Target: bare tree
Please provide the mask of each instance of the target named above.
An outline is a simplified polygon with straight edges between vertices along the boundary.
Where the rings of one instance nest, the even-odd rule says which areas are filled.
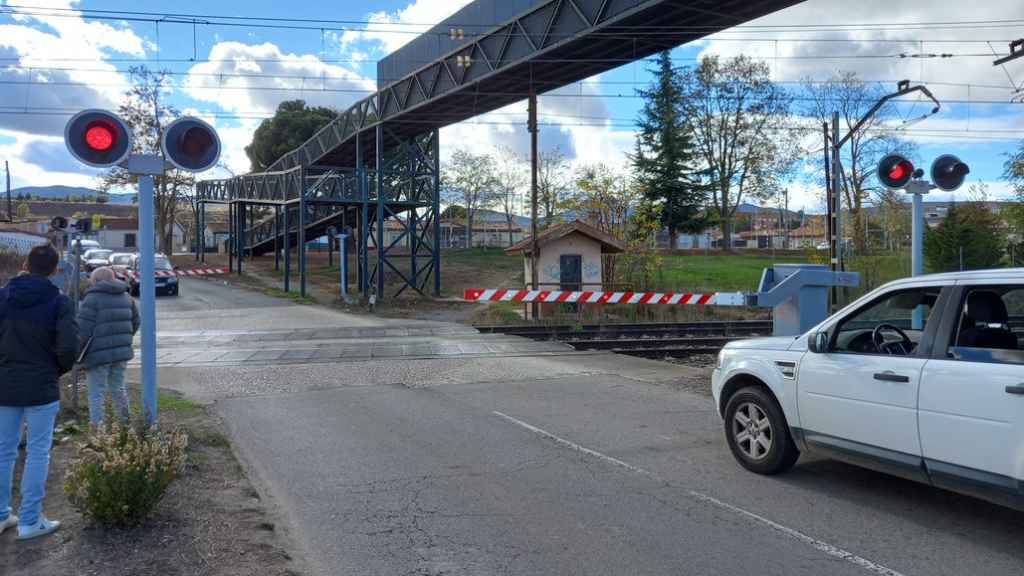
[[[497,202],[504,214],[507,227],[509,245],[513,245],[513,226],[516,208],[521,194],[527,186],[528,178],[527,168],[522,158],[513,152],[510,148],[503,146],[498,146],[496,152],[495,178],[497,197]]]
[[[744,198],[765,199],[779,191],[778,180],[789,171],[799,151],[796,134],[788,130],[791,99],[783,89],[771,81],[767,64],[742,56],[722,61],[718,56],[706,56],[696,67],[687,69],[683,77],[684,110],[690,124],[712,205],[719,219],[725,250],[731,249],[734,214]]]
[[[163,158],[161,143],[164,127],[180,116],[180,112],[175,108],[166,104],[161,100],[169,89],[169,71],[154,72],[143,66],[129,68],[129,75],[132,86],[125,94],[125,99],[117,111],[133,132],[133,154],[154,154]],[[155,225],[158,237],[159,250],[168,254],[173,252],[173,228],[178,207],[187,192],[194,188],[195,180],[193,174],[177,169],[165,170],[163,175],[155,177],[154,190]],[[124,188],[137,184],[137,177],[116,166],[101,176],[100,190],[106,192],[113,188]]]
[[[492,205],[495,201],[497,186],[495,161],[490,155],[484,154],[477,155],[462,149],[453,152],[450,162],[445,167],[442,174],[442,191],[447,202],[460,205],[464,208],[466,216],[466,248],[473,247],[472,237],[475,217],[478,210]]]
[[[538,157],[538,192],[539,208],[543,211],[544,227],[550,226],[556,217],[558,211],[562,209],[568,193],[571,191],[573,182],[568,160],[558,147],[549,151],[540,153]]]
[[[864,222],[864,206],[870,198],[873,188],[868,185],[875,172],[876,165],[884,155],[898,151],[907,155],[913,151],[913,145],[889,132],[878,130],[897,115],[896,107],[891,103],[884,106],[855,133],[850,138],[842,153],[843,175],[843,204],[849,211],[852,221],[852,232],[857,253],[863,253],[867,246]],[[884,94],[884,90],[877,84],[868,84],[858,78],[855,72],[841,72],[824,83],[815,83],[808,79],[804,81],[804,88],[810,96],[806,114],[817,119],[818,132],[822,123],[831,125],[833,113],[839,111],[841,133],[846,134]]]
[[[636,235],[631,234],[630,225],[631,216],[635,214],[644,200],[643,188],[631,170],[619,170],[604,164],[582,166],[576,173],[576,192],[566,202],[567,206],[579,214],[600,230],[620,240],[625,241]],[[611,257],[605,261],[603,283],[614,283],[617,276],[617,258]]]

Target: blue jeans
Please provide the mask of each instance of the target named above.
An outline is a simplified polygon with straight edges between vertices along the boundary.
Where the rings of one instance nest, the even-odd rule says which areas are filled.
[[[23,407],[0,406],[0,521],[6,520],[12,511],[10,505],[14,470],[23,419],[27,421],[28,435],[26,462],[21,482],[21,503],[19,513],[19,523],[23,526],[35,525],[41,515],[46,485],[55,420],[61,404],[57,401],[46,405]]]
[[[113,407],[122,420],[127,420],[129,416],[129,401],[126,387],[124,383],[126,366],[125,362],[110,363],[87,368],[87,380],[90,421],[93,425],[98,426],[103,422],[105,415],[105,403],[107,390],[109,390],[113,400]]]

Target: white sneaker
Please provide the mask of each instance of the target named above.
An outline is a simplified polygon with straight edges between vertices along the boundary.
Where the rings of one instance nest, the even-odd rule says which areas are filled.
[[[59,521],[52,521],[41,516],[39,520],[34,525],[28,526],[18,526],[18,540],[27,540],[51,534],[57,530],[61,524]]]
[[[18,524],[18,517],[12,514],[4,521],[0,523],[0,534],[11,528],[15,528]]]

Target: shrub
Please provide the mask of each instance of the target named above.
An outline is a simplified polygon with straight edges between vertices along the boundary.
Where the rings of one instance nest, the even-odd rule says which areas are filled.
[[[165,434],[156,428],[140,424],[125,425],[111,418],[102,428],[90,431],[79,447],[79,454],[66,475],[65,490],[73,506],[85,516],[101,524],[111,526],[130,526],[139,524],[157,505],[174,479],[181,473],[186,457],[187,435],[179,429]]]

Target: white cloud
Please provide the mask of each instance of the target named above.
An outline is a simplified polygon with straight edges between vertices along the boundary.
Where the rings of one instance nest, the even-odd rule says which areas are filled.
[[[827,79],[839,71],[855,71],[862,79],[892,82],[903,79],[936,83],[929,86],[939,99],[1009,99],[1011,87],[1003,70],[992,65],[991,47],[977,40],[994,40],[992,48],[1005,53],[1007,37],[1020,37],[1020,28],[993,27],[989,28],[944,26],[902,27],[892,23],[933,21],[954,22],[1001,20],[1024,17],[1019,0],[987,0],[983,2],[943,3],[941,12],[933,10],[936,4],[919,0],[896,2],[889,0],[861,0],[857,2],[819,0],[806,2],[750,22],[745,27],[817,25],[851,23],[849,28],[804,31],[778,28],[764,32],[745,31],[742,26],[710,37],[702,43],[702,54],[736,55],[740,53],[765,59],[771,66],[774,80]],[[942,86],[939,82],[967,83],[997,86],[992,88],[973,87],[969,95],[966,87]],[[900,53],[909,56],[924,54],[954,54],[953,58],[899,58]],[[1024,83],[1024,69],[1018,69],[1016,84]]]
[[[105,60],[110,52],[139,56],[146,55],[145,42],[129,28],[83,20],[77,11],[60,16],[34,15],[11,15],[14,24],[0,24],[0,55],[8,65],[0,70],[0,80],[7,84],[0,95],[0,127],[28,133],[55,135],[61,134],[67,118],[64,114],[90,107],[114,107],[124,89],[125,79],[114,66]],[[34,4],[38,7],[72,9],[75,3],[65,0],[47,0]]]
[[[346,31],[341,38],[342,50],[360,42],[368,42],[376,45],[384,54],[389,54],[399,49],[418,35],[471,2],[473,0],[416,0],[404,8],[393,12],[374,12],[367,16],[369,23],[364,31]]]
[[[184,92],[196,100],[214,103],[225,110],[240,114],[272,114],[281,101],[301,99],[314,106],[325,106],[340,110],[367,96],[375,90],[375,83],[346,68],[326,63],[315,55],[286,53],[273,43],[253,45],[236,42],[221,42],[211,48],[208,61],[191,66],[183,85]]]
[[[0,137],[14,139],[9,143],[0,145],[0,157],[9,160],[12,179],[12,188],[33,185],[43,186],[60,184],[71,186],[96,187],[96,176],[100,171],[95,169],[87,168],[73,161],[65,149],[63,137],[32,135],[13,131],[0,130]]]

